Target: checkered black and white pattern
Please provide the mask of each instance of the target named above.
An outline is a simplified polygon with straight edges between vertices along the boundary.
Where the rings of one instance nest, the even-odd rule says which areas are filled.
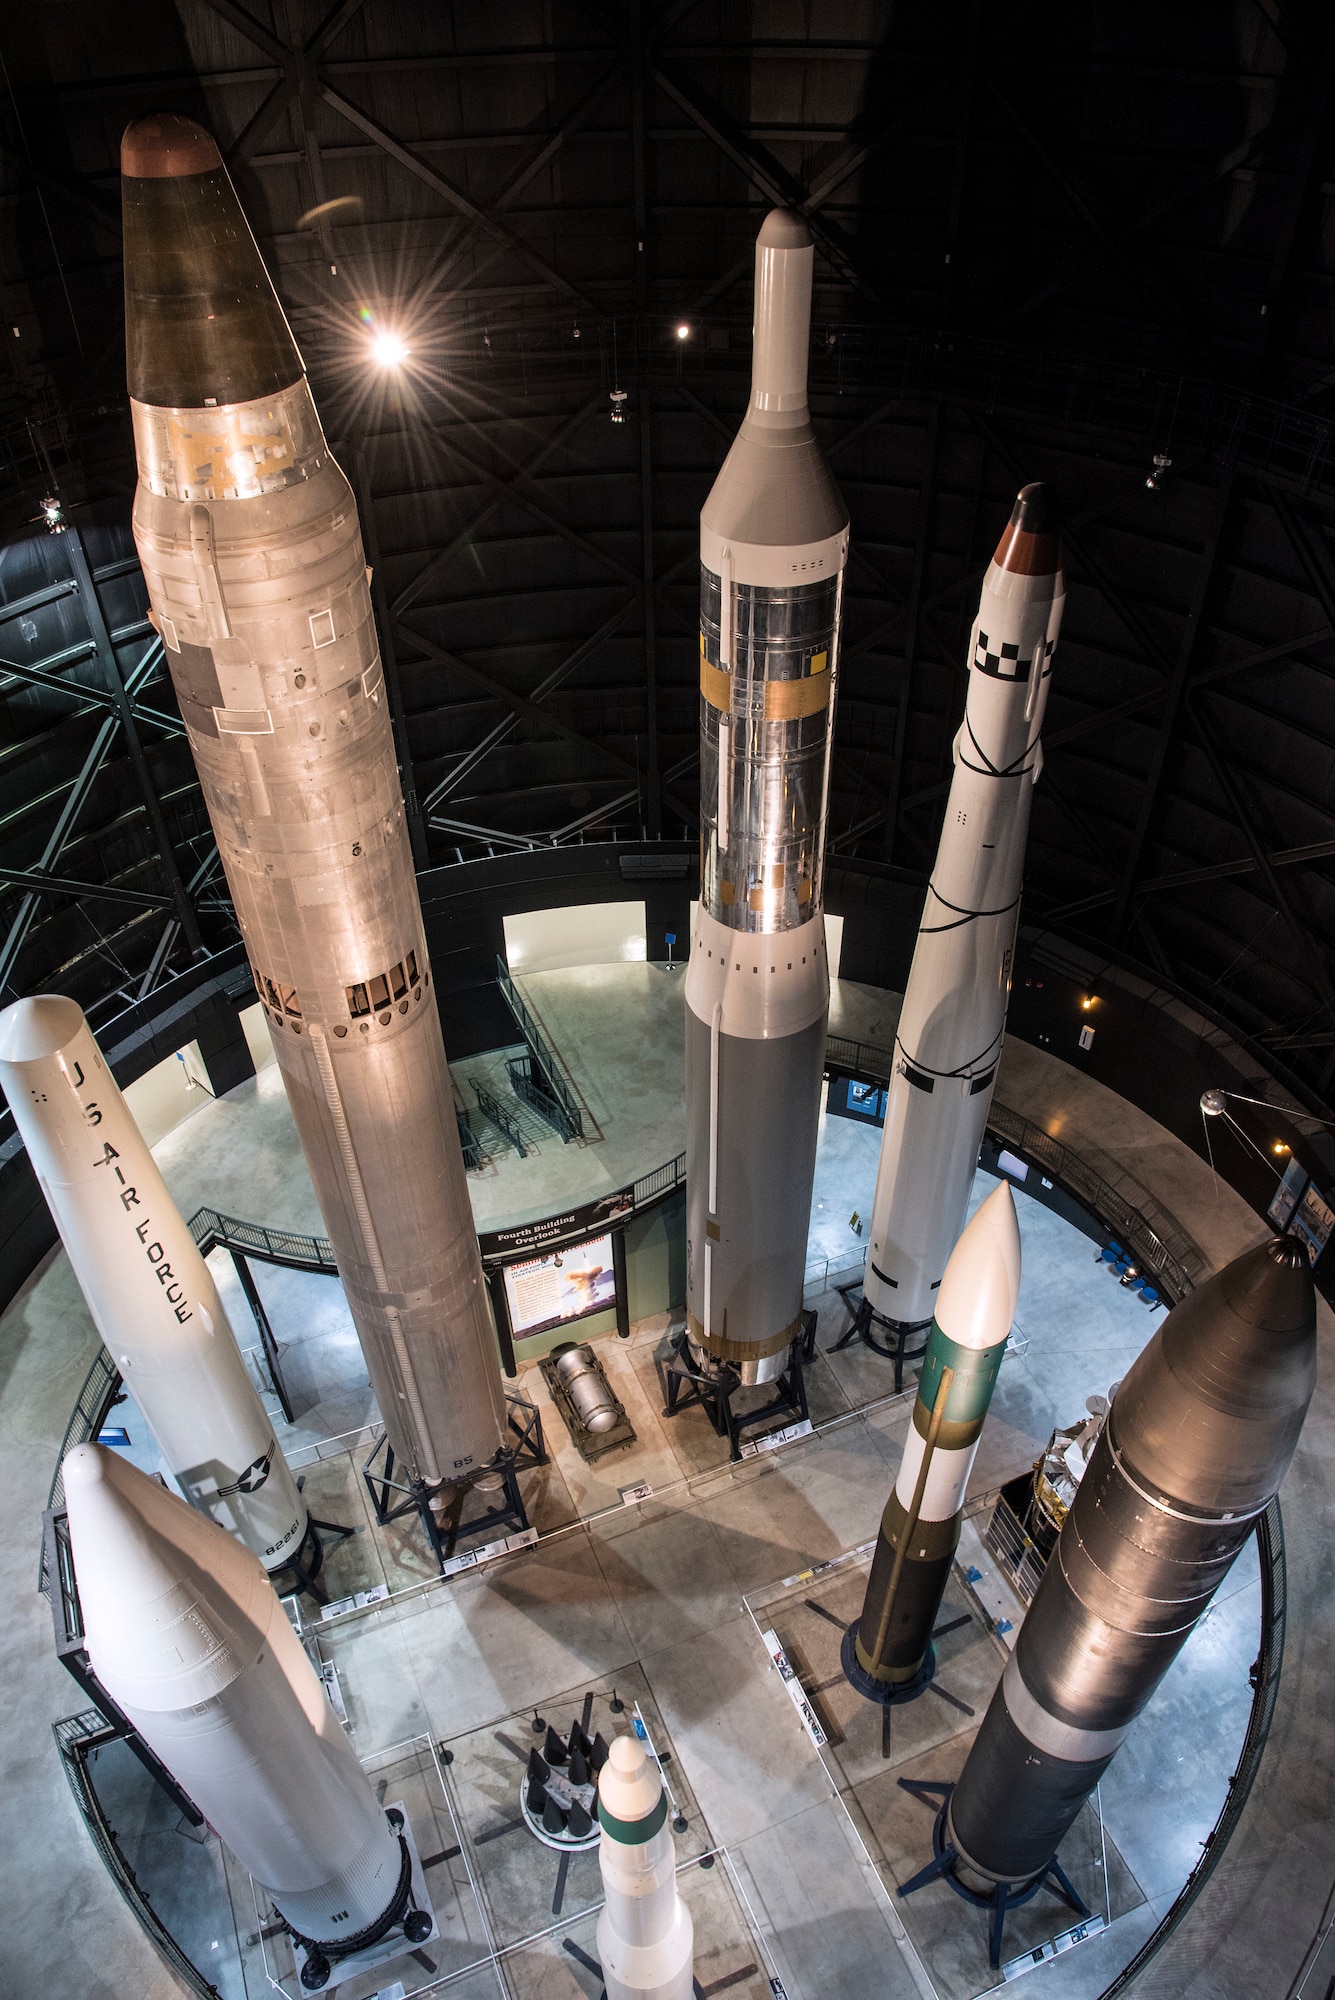
[[[990,644],[988,634],[979,630],[973,664],[978,670],[991,676],[1023,683],[1028,681],[1032,662],[1030,654],[1021,659],[1018,644],[1003,641],[996,652],[989,650]],[[1055,641],[1047,641],[1045,648],[1045,665],[1051,657]]]

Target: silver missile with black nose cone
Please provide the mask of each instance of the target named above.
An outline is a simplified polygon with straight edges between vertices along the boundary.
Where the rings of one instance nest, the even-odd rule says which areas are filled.
[[[954,774],[898,1028],[872,1217],[863,1295],[879,1318],[904,1328],[929,1324],[948,1258],[962,1227],[1002,1049],[1032,793],[1042,765],[1040,735],[1064,596],[1056,501],[1050,486],[1025,486],[986,573],[971,638],[965,715],[954,744]]]
[[[127,351],[139,480],[134,512],[135,538],[228,884],[328,1233],[400,1474],[424,1485],[459,1478],[487,1466],[502,1444],[504,1414],[499,1365],[467,1189],[412,863],[355,500],[326,443],[294,341],[213,138],[191,119],[164,113],[134,120],[122,139]]]
[[[1195,1626],[1284,1478],[1305,1418],[1316,1377],[1315,1291],[1306,1252],[1296,1240],[1280,1238],[1245,1253],[1194,1291],[1168,1315],[1122,1381],[1003,1675],[949,1802],[945,1834],[966,1880],[1019,1885],[1039,1876]]]
[[[764,222],[757,242],[753,376],[749,411],[701,514],[701,893],[686,982],[688,1329],[698,1353],[754,1384],[778,1377],[800,1325],[829,995],[823,908],[824,851],[848,513],[817,443],[806,401],[814,249],[803,218],[777,209]]]

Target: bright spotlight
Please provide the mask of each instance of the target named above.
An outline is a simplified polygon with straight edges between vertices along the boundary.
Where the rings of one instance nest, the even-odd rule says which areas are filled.
[[[690,337],[691,329],[689,323],[681,322],[676,326],[676,336],[679,341],[685,341]]]
[[[378,366],[388,370],[398,368],[408,357],[409,351],[401,336],[389,329],[376,334],[371,344],[371,356]]]

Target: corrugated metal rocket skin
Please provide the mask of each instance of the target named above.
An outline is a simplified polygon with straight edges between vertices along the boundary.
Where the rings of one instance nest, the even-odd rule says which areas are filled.
[[[764,221],[757,245],[753,381],[749,412],[701,513],[701,894],[686,982],[688,1325],[698,1348],[756,1382],[778,1375],[799,1327],[829,992],[823,921],[824,843],[848,516],[810,425],[806,388],[813,258],[810,233],[800,217],[778,209]]]
[[[1315,1292],[1305,1250],[1289,1238],[1248,1250],[1170,1312],[1120,1386],[1011,1657],[950,1800],[948,1834],[966,1866],[983,1878],[1019,1883],[1041,1871],[1204,1612],[1289,1467],[1316,1380]]]
[[[216,147],[194,122],[166,115],[135,121],[123,141],[130,388],[140,475],[134,518],[137,545],[228,882],[304,1150],[391,1443],[401,1466],[427,1481],[456,1477],[489,1463],[503,1439],[501,1383],[424,938],[354,498],[325,441],[296,349]]]
[[[20,999],[0,1014],[0,1083],[99,1333],[170,1468],[195,1507],[235,1535],[272,1570],[280,1569],[299,1550],[308,1526],[307,1508],[274,1438],[273,1426],[247,1371],[210,1273],[76,1002],[57,994]]]
[[[1024,487],[987,572],[970,641],[967,710],[954,746],[954,774],[900,1019],[872,1216],[864,1294],[883,1319],[911,1326],[928,1323],[945,1265],[963,1223],[1003,1043],[1032,791],[1041,769],[1040,735],[1064,597],[1055,499],[1049,487]]]
[[[1018,1301],[1021,1266],[1020,1237],[1010,1185],[1004,1181],[981,1205],[954,1247],[938,1296],[903,1459],[881,1523],[855,1646],[856,1665],[870,1680],[891,1688],[913,1682],[923,1668],[958,1541],[967,1484]]]
[[[64,1460],[64,1486],[86,1643],[96,1676],[139,1733],[299,1935],[332,1947],[374,1926],[399,1897],[406,1857],[294,1631],[258,1562],[233,1540],[124,1460],[96,1445],[82,1445]]]

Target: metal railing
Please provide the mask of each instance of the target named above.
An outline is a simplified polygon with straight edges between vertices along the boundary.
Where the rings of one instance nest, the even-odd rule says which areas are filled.
[[[1153,1273],[1157,1288],[1171,1306],[1187,1295],[1204,1266],[1197,1250],[1175,1219],[1143,1188],[1119,1171],[1117,1183],[1035,1123],[993,1099],[986,1124],[989,1133],[1067,1192],[1122,1241],[1144,1271]],[[825,1064],[860,1080],[888,1083],[893,1074],[894,1050],[831,1034],[826,1041]]]
[[[472,1126],[467,1113],[456,1109],[456,1119],[460,1142],[466,1171],[475,1171],[482,1166],[482,1154],[479,1139]]]
[[[326,1237],[270,1227],[229,1216],[209,1208],[200,1208],[190,1219],[189,1228],[202,1254],[207,1256],[212,1249],[220,1247],[287,1268],[330,1275],[337,1275],[337,1266],[331,1243]]]
[[[1275,1497],[1258,1518],[1255,1529],[1260,1571],[1261,1613],[1261,1642],[1250,1676],[1254,1692],[1242,1745],[1219,1816],[1201,1844],[1201,1855],[1165,1916],[1132,1958],[1101,1993],[1097,2000],[1117,2000],[1156,1956],[1188,1914],[1221,1859],[1244,1810],[1262,1760],[1277,1701],[1286,1632],[1287,1594],[1284,1534],[1280,1505]],[[1188,1945],[1186,1955],[1193,1967],[1198,1963],[1199,1944]]]
[[[107,1416],[120,1390],[122,1378],[106,1348],[99,1348],[82,1387],[66,1427],[56,1462],[46,1508],[59,1510],[64,1507],[63,1470],[64,1458],[71,1449],[96,1437],[105,1425]],[[38,1588],[44,1594],[49,1594],[46,1539],[44,1535],[39,1563]]]
[[[685,1183],[685,1170],[686,1156],[684,1152],[636,1180],[632,1189],[632,1201],[636,1209],[650,1205]]]
[[[1121,1239],[1143,1270],[1153,1272],[1157,1288],[1171,1306],[1185,1297],[1203,1271],[1203,1260],[1185,1233],[1145,1190],[1128,1179],[1121,1188],[1111,1183],[1083,1158],[1021,1115],[994,1101],[989,1113],[987,1130],[1069,1193]]]
[[[537,1065],[531,1052],[520,1057],[508,1059],[506,1066],[511,1088],[517,1098],[524,1102],[566,1142],[583,1135],[571,1119],[563,1103],[548,1090],[546,1075]]]
[[[198,2000],[223,2000],[217,1988],[202,1976],[156,1913],[151,1900],[122,1851],[87,1770],[89,1755],[117,1740],[116,1733],[99,1712],[91,1710],[53,1724],[53,1734],[74,1799],[91,1838],[126,1905],[162,1959]]]
[[[507,1110],[487,1087],[475,1082],[473,1087],[478,1109],[486,1120],[513,1146],[521,1159],[527,1157],[528,1149],[524,1141],[521,1127],[517,1118]]]
[[[529,1051],[533,1062],[551,1096],[560,1107],[569,1126],[571,1137],[583,1137],[583,1123],[581,1110],[557,1057],[549,1047],[537,1023],[519,991],[503,958],[498,955],[496,960],[498,984]]]

